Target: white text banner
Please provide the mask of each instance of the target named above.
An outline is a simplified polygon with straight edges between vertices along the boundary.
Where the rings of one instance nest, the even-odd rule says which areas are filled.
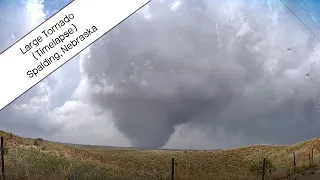
[[[0,110],[2,109],[28,90],[50,74],[102,36],[131,15],[148,3],[151,0],[75,0],[68,5],[39,26],[5,51],[0,56]]]

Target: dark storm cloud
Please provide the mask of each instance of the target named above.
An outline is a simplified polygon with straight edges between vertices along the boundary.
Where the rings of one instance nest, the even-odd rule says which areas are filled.
[[[319,135],[319,113],[317,112],[318,98],[317,74],[310,72],[315,72],[319,67],[312,53],[315,41],[297,20],[277,2],[271,1],[267,3],[263,2],[252,4],[248,1],[234,1],[202,1],[198,4],[192,1],[182,1],[181,6],[174,12],[170,10],[169,2],[152,1],[148,10],[151,14],[151,18],[147,20],[140,14],[136,14],[120,25],[92,46],[90,58],[85,59],[82,63],[86,75],[90,78],[92,87],[97,90],[89,94],[93,102],[108,110],[112,110],[117,128],[127,136],[135,146],[158,148],[164,146],[170,138],[177,125],[188,123],[200,126],[205,124],[212,134],[219,128],[225,129],[225,137],[230,138],[235,137],[240,134],[244,134],[243,144],[252,143],[290,143],[310,138]],[[310,66],[310,61],[315,61],[314,65]],[[310,77],[305,74],[311,73]]]

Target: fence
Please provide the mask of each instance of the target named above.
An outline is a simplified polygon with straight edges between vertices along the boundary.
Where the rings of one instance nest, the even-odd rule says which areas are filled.
[[[269,173],[271,173],[272,165],[267,159],[268,158],[263,158],[262,162],[261,171],[262,180],[266,180],[266,173],[269,167]],[[311,167],[315,165],[314,162],[314,150],[315,149],[311,148],[311,153],[308,154],[309,167]],[[174,180],[175,176],[174,177],[175,166],[178,163],[175,163],[175,159],[173,158],[172,157],[171,168],[171,180]],[[297,167],[296,154],[297,153],[293,152],[293,174],[297,173]]]
[[[293,152],[292,157],[292,170],[291,168],[288,170],[292,172],[291,176],[299,173],[297,168],[301,168],[301,167],[304,162],[304,166],[305,165],[307,161],[307,168],[313,167],[315,166],[314,159],[314,148],[310,148],[312,149],[306,151],[300,152],[300,156],[301,156],[305,157],[304,161],[300,160],[301,161],[297,161],[297,155],[295,151]],[[258,163],[256,167],[258,167],[253,171],[260,173],[261,180],[265,180],[270,179],[265,175],[269,174],[272,174],[273,170],[273,163],[270,158],[269,158],[264,157],[259,164]],[[175,158],[171,158],[171,180],[180,179],[184,179],[179,177],[179,171],[177,175],[176,170],[181,171],[187,170],[182,167],[186,165],[186,163],[181,161],[179,166]],[[6,176],[5,171],[5,148],[4,137],[1,137],[1,174],[2,180],[5,180]],[[213,166],[213,164],[208,163],[209,166]],[[216,174],[211,172],[211,176]],[[222,156],[221,160],[224,160]],[[305,170],[307,169],[303,169],[301,170]],[[187,153],[187,151],[184,152]],[[318,151],[320,150],[319,148]],[[179,157],[178,160],[179,162]]]
[[[312,168],[316,167],[317,164],[314,161],[314,148],[311,148],[309,152],[308,149],[305,153],[305,151],[299,153],[304,157],[306,157],[308,164],[308,166],[303,166],[305,165],[305,161],[302,160],[299,162],[296,157],[296,152],[294,151],[292,155],[293,155],[292,164],[292,169],[294,170],[288,169],[288,170],[292,172],[292,174],[288,173],[292,176],[300,174],[299,173],[297,169],[299,167],[301,171],[305,171]],[[260,163],[262,163],[256,166],[257,167],[256,171],[260,173],[261,177],[262,180],[267,180],[266,174],[267,175],[269,172],[269,175],[272,174],[273,166],[271,159],[265,158],[263,158]],[[173,157],[172,160],[172,168],[171,173],[172,171],[172,178],[170,179],[174,180],[174,175],[175,165],[177,165],[177,162],[176,164]],[[268,178],[271,179],[272,179],[272,177]],[[320,162],[320,161],[318,162],[319,164]]]
[[[270,170],[269,173],[272,174],[271,172],[272,168],[273,165],[266,159],[268,158],[263,158],[261,168],[261,172],[262,180],[265,180],[267,171],[268,169]],[[308,166],[306,169],[302,169],[305,170],[315,166],[314,161],[314,150],[312,147],[310,153],[307,154],[308,162]],[[297,165],[296,152],[293,152],[293,160],[292,164],[293,168],[293,174],[291,175],[295,175],[297,172]]]
[[[5,180],[5,171],[4,156],[5,151],[4,146],[4,137],[1,137],[1,167],[2,171],[1,172],[2,180]]]

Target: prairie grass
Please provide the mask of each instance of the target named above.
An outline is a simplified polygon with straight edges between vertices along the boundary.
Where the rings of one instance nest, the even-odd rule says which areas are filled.
[[[281,179],[292,178],[296,176],[314,172],[320,163],[320,139],[317,138],[298,144],[287,146],[256,145],[247,147],[224,150],[203,151],[173,150],[142,150],[131,148],[99,147],[74,145],[51,142],[40,139],[36,139],[24,138],[0,131],[0,136],[4,136],[6,149],[5,160],[6,178],[9,180],[26,180],[30,179],[35,180],[77,180],[88,179],[97,180],[101,179],[120,180],[153,180],[170,179],[171,173],[171,158],[175,158],[175,179],[180,180],[213,180],[252,180],[261,178],[261,170],[260,166],[264,157],[268,160],[269,164],[266,174],[266,179]],[[309,167],[309,155],[312,147],[314,150],[314,166]],[[297,174],[293,174],[293,152],[295,152],[297,165],[296,170]]]

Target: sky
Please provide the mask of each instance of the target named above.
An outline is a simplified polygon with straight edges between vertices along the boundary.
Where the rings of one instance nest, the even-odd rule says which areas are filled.
[[[320,136],[320,96],[319,92],[320,52],[319,44],[320,10],[320,3],[315,0],[229,0],[152,0],[149,4],[122,23],[19,98],[0,112],[0,129],[22,136],[38,138],[62,142],[114,146],[131,146],[145,148],[205,149],[230,148],[256,144],[290,144]],[[25,0],[18,1],[0,0],[0,53],[39,24],[70,2],[66,0]]]

